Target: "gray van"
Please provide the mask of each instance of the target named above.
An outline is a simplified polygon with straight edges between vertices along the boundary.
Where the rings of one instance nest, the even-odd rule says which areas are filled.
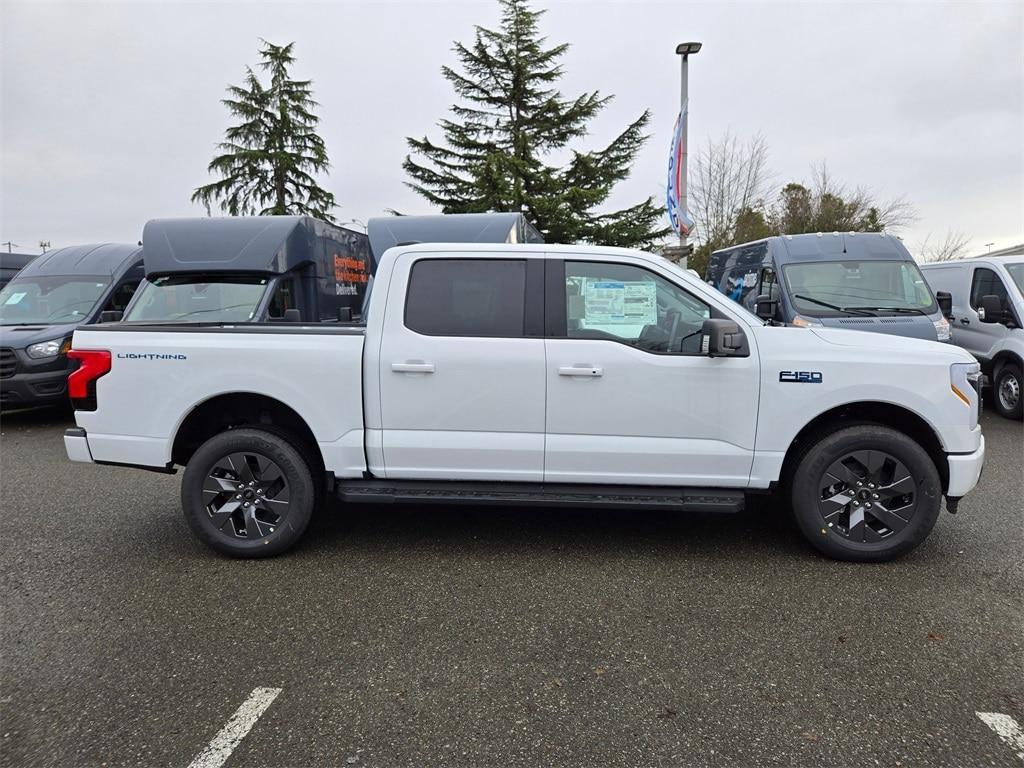
[[[60,248],[37,257],[25,266],[0,292],[0,406],[6,408],[67,402],[66,378],[78,365],[66,356],[73,332],[79,325],[101,321],[104,312],[117,313],[124,309],[143,276],[142,249],[135,245],[101,244]]]
[[[935,296],[913,258],[899,239],[883,233],[816,233],[776,236],[716,251],[711,255],[705,281],[767,321],[800,326],[827,326],[885,333],[945,342],[950,340],[949,295]]]

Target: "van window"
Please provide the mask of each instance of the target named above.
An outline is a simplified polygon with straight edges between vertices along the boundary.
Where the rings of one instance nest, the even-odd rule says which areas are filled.
[[[414,264],[410,278],[405,311],[405,326],[424,335],[447,336],[524,337],[526,260],[470,259],[421,259]]]
[[[123,318],[127,322],[247,322],[251,321],[268,282],[265,278],[248,276],[216,276],[174,275],[145,281],[139,290],[139,295]]]
[[[121,283],[112,294],[103,311],[123,311],[127,307],[141,280],[133,280]]]
[[[976,311],[981,305],[982,296],[993,295],[999,296],[1005,307],[1007,303],[1007,290],[998,274],[992,270],[984,267],[977,267],[974,271],[971,290],[971,305]]]
[[[699,355],[703,322],[711,316],[710,307],[681,288],[651,271],[638,266],[597,262],[565,262],[567,337],[616,341],[650,352]]]
[[[799,313],[811,316],[833,316],[847,314],[849,310],[874,310],[883,316],[887,311],[914,310],[929,314],[937,310],[932,294],[919,269],[913,261],[881,260],[853,260],[849,261],[821,261],[789,264],[783,267],[783,272],[793,304]]]
[[[270,319],[282,319],[286,310],[297,307],[295,295],[294,283],[293,279],[289,278],[278,281],[268,306],[267,314]]]
[[[35,276],[17,277],[0,290],[0,325],[38,325],[81,322],[91,311],[110,284],[110,276]]]

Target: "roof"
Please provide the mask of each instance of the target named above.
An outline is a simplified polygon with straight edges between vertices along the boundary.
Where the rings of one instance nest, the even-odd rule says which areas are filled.
[[[364,235],[305,216],[247,216],[168,219],[155,219],[146,223],[143,233],[146,276],[186,272],[260,272],[270,274],[283,274],[315,259],[317,238],[325,237],[336,240],[365,239]]]
[[[716,253],[744,248],[763,243],[771,244],[773,255],[782,262],[822,261],[832,261],[866,259],[911,259],[910,253],[897,237],[883,233],[848,232],[844,233],[808,233],[774,236],[720,249]]]
[[[1024,243],[977,255],[977,258],[989,258],[1003,260],[1007,257],[1014,257],[1024,255]]]
[[[107,243],[99,244],[70,246],[52,250],[33,259],[22,271],[19,276],[23,277],[47,275],[68,275],[72,274],[117,276],[134,264],[141,256],[141,248],[137,245],[128,244]]]
[[[499,213],[445,214],[422,216],[397,216],[372,218],[368,221],[367,230],[372,252],[378,259],[387,249],[401,244],[418,243],[543,243],[543,238],[522,213]]]

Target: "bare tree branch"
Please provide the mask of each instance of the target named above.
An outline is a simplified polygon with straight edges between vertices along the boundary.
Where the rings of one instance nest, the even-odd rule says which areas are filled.
[[[932,242],[930,232],[925,238],[917,249],[919,260],[926,262],[938,262],[956,260],[966,256],[971,242],[970,238],[960,231],[948,230],[943,240]]]

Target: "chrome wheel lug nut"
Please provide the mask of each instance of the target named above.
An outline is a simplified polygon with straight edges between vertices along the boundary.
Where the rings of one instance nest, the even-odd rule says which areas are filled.
[[[874,499],[878,499],[879,498],[879,494],[877,493],[872,494],[872,495]]]

